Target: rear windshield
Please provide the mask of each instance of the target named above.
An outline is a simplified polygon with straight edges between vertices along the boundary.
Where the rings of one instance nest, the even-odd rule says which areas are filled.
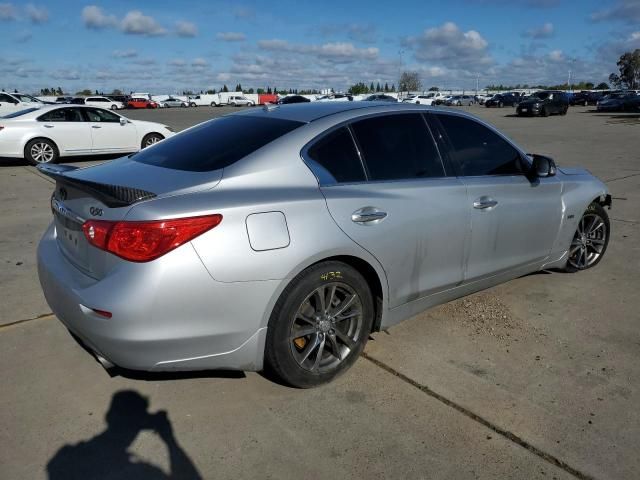
[[[152,148],[143,150],[134,155],[132,159],[139,162],[166,168],[197,172],[210,171],[226,167],[232,164],[276,139],[304,124],[294,121],[278,119],[247,116],[229,116],[215,119],[193,128],[176,136],[163,141]]]

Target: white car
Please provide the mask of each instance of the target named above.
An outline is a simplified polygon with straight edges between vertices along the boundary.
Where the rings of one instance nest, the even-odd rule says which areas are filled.
[[[29,108],[39,108],[45,106],[47,103],[30,95],[17,93],[0,92],[0,117],[22,110]]]
[[[103,96],[93,96],[89,97],[85,97],[84,104],[88,106],[92,106],[110,109],[113,110],[124,109],[125,105],[121,102],[118,102]]]
[[[32,164],[55,163],[61,157],[135,152],[174,135],[174,131],[169,127],[158,123],[128,119],[110,110],[82,105],[53,105],[40,108],[31,108],[11,114],[0,119],[0,157],[24,158]]]
[[[230,96],[228,99],[228,105],[233,106],[254,106],[255,104],[253,101],[241,95],[236,95],[234,96]]]
[[[423,105],[433,105],[437,100],[444,101],[445,95],[439,92],[431,92],[426,94],[420,95],[416,95],[407,102],[411,103]]]

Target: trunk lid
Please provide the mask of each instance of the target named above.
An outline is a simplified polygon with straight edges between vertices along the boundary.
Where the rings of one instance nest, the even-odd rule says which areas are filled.
[[[123,260],[109,253],[96,248],[89,244],[82,230],[83,223],[88,219],[117,221],[124,219],[131,208],[136,203],[214,188],[220,182],[222,170],[207,172],[193,172],[169,169],[140,163],[126,158],[90,167],[84,168],[62,165],[42,165],[38,167],[39,171],[55,179],[56,186],[51,199],[51,206],[56,228],[57,240],[60,250],[71,263],[86,274],[97,279],[104,277],[110,269]]]

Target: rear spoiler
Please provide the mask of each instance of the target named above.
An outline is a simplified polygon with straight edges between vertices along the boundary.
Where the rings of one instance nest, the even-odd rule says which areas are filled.
[[[135,203],[157,197],[156,193],[130,187],[99,183],[67,176],[66,174],[77,170],[79,167],[67,165],[43,165],[36,166],[39,172],[50,177],[58,182],[78,189],[84,191],[111,208],[123,207],[132,205]]]

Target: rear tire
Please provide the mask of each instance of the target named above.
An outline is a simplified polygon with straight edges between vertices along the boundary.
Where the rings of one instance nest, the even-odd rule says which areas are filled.
[[[145,135],[145,136],[142,141],[141,145],[141,149],[143,149],[153,145],[164,139],[164,136],[161,135],[157,133],[152,133]]]
[[[610,237],[610,223],[608,215],[605,209],[598,202],[593,202],[587,208],[580,220],[569,249],[569,256],[565,270],[571,273],[591,268],[597,265],[602,259],[606,251]]]
[[[42,164],[52,164],[57,162],[59,158],[59,151],[55,143],[49,139],[37,138],[28,142],[24,150],[24,158],[32,165],[36,166]]]
[[[548,107],[543,107],[541,111],[541,116],[546,117],[550,116],[549,115],[549,112],[547,108]]]
[[[265,350],[265,367],[288,385],[300,388],[310,388],[329,382],[352,366],[363,350],[371,330],[374,316],[373,300],[369,287],[361,274],[349,265],[334,260],[310,266],[294,278],[280,296],[272,312],[267,331]]]

